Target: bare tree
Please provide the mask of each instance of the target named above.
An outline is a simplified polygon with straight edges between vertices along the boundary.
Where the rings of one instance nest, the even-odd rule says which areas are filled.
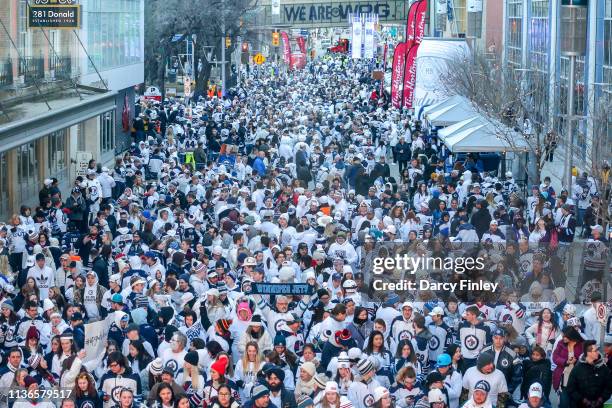
[[[539,182],[542,169],[546,160],[546,154],[554,142],[554,135],[548,131],[546,108],[546,97],[549,84],[547,76],[501,64],[498,57],[476,51],[472,56],[464,57],[449,64],[443,80],[443,87],[447,94],[457,94],[467,98],[475,111],[481,114],[483,118],[491,124],[499,138],[513,148],[527,147],[530,157],[528,169],[529,178],[535,183]]]
[[[179,43],[188,36],[195,36],[194,46],[195,78],[196,82],[195,95],[205,94],[207,83],[211,73],[213,56],[221,61],[221,41],[224,35],[232,40],[232,44],[226,51],[226,60],[236,47],[236,38],[242,33],[246,33],[242,26],[243,17],[250,11],[257,7],[257,0],[205,0],[197,3],[180,0],[148,0],[147,5],[147,30],[151,35],[147,36],[146,52],[147,78],[152,82],[161,84],[165,67],[165,62],[173,48],[172,37],[178,34],[184,36],[175,43]],[[224,68],[229,71],[229,64],[225,64]]]

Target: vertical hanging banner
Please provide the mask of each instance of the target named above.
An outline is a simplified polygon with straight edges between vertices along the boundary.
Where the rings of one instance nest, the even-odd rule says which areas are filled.
[[[290,64],[291,60],[290,55],[291,57],[291,51],[288,34],[285,31],[281,32],[281,36],[283,44],[283,59],[285,63]]]
[[[369,59],[374,58],[375,48],[375,34],[374,36],[375,28],[375,23],[373,19],[369,18],[364,24],[364,58]]]
[[[280,0],[272,0],[271,3],[271,14],[274,16],[280,16],[281,13],[280,12],[281,7]]]
[[[415,33],[415,26],[416,12],[419,4],[421,0],[413,2],[410,6],[408,13],[407,21],[406,26],[406,33],[405,37],[408,48],[411,46],[414,41]]]
[[[403,83],[403,88],[401,100],[401,107],[412,108],[412,104],[414,97],[414,89],[416,81],[416,56],[419,45],[422,41],[425,34],[425,20],[427,8],[427,0],[421,0],[412,4],[409,14],[409,20],[412,15],[412,31],[412,39],[411,37],[412,44],[406,54],[406,59],[404,68]],[[414,13],[412,7],[415,6]]]
[[[425,35],[425,31],[426,15],[428,5],[426,0],[420,0],[417,6],[415,16],[415,31],[414,40],[416,44],[420,44]]]
[[[352,23],[352,51],[351,55],[353,59],[358,59],[362,58],[363,31],[363,23],[360,17],[355,17]]]
[[[379,96],[380,94],[381,98],[384,93],[385,75],[386,71],[387,59],[388,48],[388,44],[385,42],[383,54],[383,58],[382,67],[383,76],[381,80],[380,91]]]
[[[397,108],[400,108],[402,99],[402,89],[404,77],[404,68],[406,60],[407,43],[403,42],[397,44],[394,51],[392,65],[391,88],[391,95],[392,105]]]
[[[303,36],[297,36],[296,38],[296,42],[301,53],[306,54],[306,50],[305,39]]]
[[[410,49],[407,54],[406,61],[404,81],[402,96],[402,106],[409,109],[412,108],[412,105],[414,97],[414,91],[416,80],[416,57],[419,46],[419,44],[414,44]]]

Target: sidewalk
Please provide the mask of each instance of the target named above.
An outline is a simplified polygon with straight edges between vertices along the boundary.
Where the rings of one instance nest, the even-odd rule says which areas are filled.
[[[549,176],[551,179],[551,184],[557,194],[560,192],[563,187],[568,187],[563,184],[565,152],[564,147],[560,146],[555,149],[553,162],[545,162],[541,172],[542,180],[545,176]]]

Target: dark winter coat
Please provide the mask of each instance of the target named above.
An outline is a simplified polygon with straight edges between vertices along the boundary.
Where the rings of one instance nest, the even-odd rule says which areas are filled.
[[[603,406],[603,402],[607,401],[612,394],[612,380],[610,371],[601,358],[593,364],[586,362],[584,356],[581,356],[577,364],[571,372],[567,387],[567,391],[570,399],[570,406],[578,408],[593,406]],[[599,402],[599,405],[590,405],[586,402]]]
[[[547,358],[537,361],[525,360],[523,364],[524,371],[523,380],[521,387],[521,396],[526,399],[528,394],[529,388],[532,384],[537,382],[542,385],[544,396],[548,397],[550,393],[552,382],[551,362]]]
[[[479,238],[482,238],[482,235],[489,229],[491,220],[492,220],[491,215],[487,208],[483,206],[483,207],[479,209],[472,215],[470,223],[474,226]]]

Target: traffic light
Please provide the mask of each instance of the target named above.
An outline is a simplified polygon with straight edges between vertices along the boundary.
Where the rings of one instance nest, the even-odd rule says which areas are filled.
[[[280,44],[280,36],[278,32],[276,31],[272,33],[272,45],[276,47],[278,47]]]
[[[230,36],[226,36],[225,40],[225,44],[226,48],[230,48],[231,46],[231,40]]]
[[[249,50],[249,44],[245,42],[243,42],[242,45],[242,52],[247,53]]]

